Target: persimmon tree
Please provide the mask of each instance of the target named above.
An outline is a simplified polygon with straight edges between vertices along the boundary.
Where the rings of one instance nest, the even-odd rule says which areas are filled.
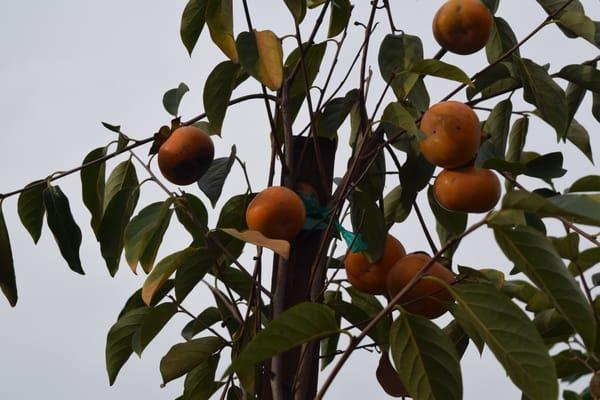
[[[582,176],[562,188],[553,181],[565,175],[568,164],[559,150],[545,155],[526,150],[530,119],[544,120],[548,141],[570,142],[593,164],[589,133],[574,117],[577,112],[590,112],[600,122],[600,57],[592,53],[587,60],[564,60],[564,65],[541,65],[521,54],[521,46],[548,26],[558,26],[567,40],[585,40],[600,49],[600,23],[588,18],[580,0],[538,0],[540,13],[527,36],[518,39],[507,21],[496,14],[500,0],[449,0],[443,7],[456,7],[457,14],[434,24],[435,36],[444,47],[427,58],[420,38],[402,30],[395,21],[404,4],[387,0],[371,0],[367,15],[354,14],[351,0],[283,0],[290,13],[289,32],[281,37],[253,25],[253,11],[245,1],[189,0],[181,19],[181,40],[192,57],[200,36],[208,34],[227,60],[216,63],[203,86],[204,112],[187,120],[179,115],[179,104],[189,88],[183,83],[163,95],[163,104],[173,118],[148,138],[134,139],[118,126],[103,123],[115,136],[113,141],[88,153],[81,166],[57,173],[0,195],[0,202],[17,195],[17,213],[36,244],[45,220],[69,269],[84,274],[79,252],[83,234],[57,181],[76,172],[81,175],[82,199],[91,215],[90,225],[110,274],[114,277],[124,257],[132,271],[148,274],[142,288],[130,296],[107,335],[106,366],[111,386],[133,352],[139,355],[176,313],[186,313],[191,319],[159,364],[164,384],[185,376],[183,399],[322,399],[348,358],[361,349],[375,349],[380,360],[375,375],[386,392],[395,397],[453,400],[462,398],[461,358],[469,344],[492,352],[525,399],[543,400],[559,398],[559,386],[585,377],[591,384],[581,393],[565,390],[564,399],[593,399],[600,397],[599,302],[595,289],[600,280],[595,268],[600,259],[600,241],[594,231],[600,224],[600,175]],[[229,134],[222,129],[225,118],[235,118],[235,104],[262,100],[269,125],[258,129],[270,137],[271,148],[254,150],[271,158],[267,185],[289,188],[265,198],[267,211],[252,212],[252,230],[247,227],[246,210],[257,193],[234,146],[228,156],[207,157],[207,166],[178,167],[177,151],[168,156],[169,167],[157,168],[154,155],[185,126],[215,136]],[[497,245],[513,265],[509,275],[498,270],[466,268],[454,254],[465,238],[479,229],[492,230]],[[0,207],[0,287],[11,306],[18,304],[16,277],[8,230]],[[216,226],[209,226],[207,204],[214,209],[234,163],[242,167],[248,187],[223,203]],[[415,212],[423,232],[423,249],[407,249],[387,232],[402,223]],[[448,50],[467,55],[484,47],[488,63],[470,78],[459,66],[442,61]],[[179,223],[190,233],[189,246],[158,260],[159,249],[170,223]],[[293,202],[304,222],[301,232],[274,238],[270,214],[286,216]],[[441,99],[429,99],[431,77],[456,82],[457,88]],[[185,301],[190,292],[208,290],[215,302],[191,311]],[[143,204],[145,182],[157,184],[166,194],[162,202]],[[426,219],[416,198],[424,195],[435,219]],[[361,39],[354,54],[346,55],[349,37]],[[256,94],[235,95],[241,84],[256,87]],[[587,93],[594,97],[592,110],[579,110]],[[349,160],[335,159],[340,146],[350,147]],[[434,319],[449,311],[452,322],[443,326]],[[242,8],[246,21],[232,21],[235,7]],[[251,264],[241,261],[243,251],[256,253]],[[381,79],[385,90],[375,94],[371,83]],[[344,175],[334,178],[334,166],[345,163]],[[141,158],[132,150],[146,146],[149,156]],[[107,161],[123,157],[108,174]],[[480,213],[479,219],[468,225],[468,213]],[[378,65],[369,66],[369,54],[377,54]],[[196,184],[178,189],[168,181]],[[374,30],[387,31],[382,40],[375,40]],[[473,49],[465,31],[476,35]],[[474,18],[465,9],[479,6]],[[469,134],[468,147],[457,138]],[[565,231],[557,231],[551,221],[556,220]],[[302,203],[287,199],[297,193]],[[290,207],[278,208],[279,199]]]

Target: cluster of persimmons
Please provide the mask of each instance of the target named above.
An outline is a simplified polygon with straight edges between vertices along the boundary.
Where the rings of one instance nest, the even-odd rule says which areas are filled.
[[[429,162],[444,169],[437,176],[434,183],[434,191],[437,201],[445,208],[451,211],[474,213],[486,212],[493,208],[500,198],[500,182],[492,171],[474,166],[474,161],[479,150],[482,136],[479,118],[469,106],[455,101],[444,101],[433,106],[421,117],[420,128],[426,138],[420,142],[421,152]],[[446,310],[445,302],[450,301],[451,296],[440,280],[449,284],[456,279],[451,271],[422,252],[407,254],[402,244],[388,233],[384,246],[382,257],[375,262],[369,262],[363,252],[348,251],[345,260],[345,268],[349,282],[358,290],[375,295],[388,295],[391,299],[403,290],[400,303],[408,311],[432,319],[442,315]],[[433,33],[439,44],[447,50],[459,54],[472,54],[485,46],[493,26],[493,18],[487,7],[479,0],[448,0],[436,13],[433,23]],[[188,126],[177,128],[161,146],[158,153],[158,165],[165,178],[171,182],[180,185],[192,184],[206,173],[214,157],[214,145],[209,135],[197,127]],[[303,229],[306,213],[302,199],[296,192],[285,187],[268,187],[253,198],[246,211],[246,221],[249,229],[260,232],[269,239],[291,240]],[[440,279],[420,279],[412,286],[413,279],[427,263],[431,263],[426,275]],[[411,283],[411,289],[405,289]]]

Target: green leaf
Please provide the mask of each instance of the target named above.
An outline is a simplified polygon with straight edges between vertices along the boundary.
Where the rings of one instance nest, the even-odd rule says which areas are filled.
[[[59,186],[48,186],[43,193],[44,205],[46,209],[47,223],[57,243],[62,256],[67,262],[71,270],[82,275],[84,274],[81,264],[79,252],[82,239],[81,231],[73,218],[67,197],[63,193]]]
[[[163,100],[163,105],[166,111],[173,116],[176,117],[179,115],[178,112],[181,100],[185,94],[189,91],[189,87],[183,82],[176,88],[171,89],[164,93]]]
[[[596,120],[600,122],[600,94],[594,93],[593,96],[592,113]]]
[[[113,385],[119,372],[133,352],[132,347],[132,337],[136,333],[146,317],[152,308],[141,307],[133,310],[120,317],[116,323],[111,328],[108,333],[107,338],[105,354],[106,362],[106,368],[108,373],[110,386]]]
[[[555,306],[582,337],[585,344],[591,349],[595,345],[596,329],[592,310],[578,284],[568,270],[549,240],[542,234],[528,227],[519,226],[514,229],[510,229],[503,227],[494,227],[495,238],[501,249],[520,271],[526,274],[550,299]]]
[[[196,248],[205,244],[205,239],[206,229],[208,222],[208,214],[204,205],[200,199],[193,195],[188,193],[186,193],[181,196],[176,198],[175,203],[174,202],[176,215],[179,221],[190,234],[193,239],[193,244]]]
[[[532,400],[556,399],[558,395],[558,388],[555,369],[551,359],[541,338],[534,326],[521,309],[514,304],[497,290],[493,285],[478,283],[461,283],[447,287],[486,344],[496,357],[516,386],[524,392]]]
[[[575,65],[567,65],[559,71],[558,76],[566,80],[595,93],[600,93],[600,71],[595,68],[594,66],[582,64],[577,64]]]
[[[222,50],[225,55],[231,59],[234,63],[238,63],[238,53],[233,34],[233,7],[232,0],[208,0],[205,13],[206,22],[209,28],[210,35],[214,43]]]
[[[245,217],[247,207],[252,198],[251,195],[244,194],[231,197],[223,206],[217,224],[217,229],[227,228],[231,228],[242,231],[247,229]],[[221,231],[210,231],[210,237],[214,238],[209,242],[210,248],[213,253],[218,264],[222,266],[230,266],[232,262],[229,257],[225,256],[220,247],[214,245],[214,240],[218,240],[230,253],[236,259],[240,256],[245,245],[244,242]]]
[[[193,289],[204,277],[214,264],[213,258],[207,248],[198,248],[193,250],[193,254],[185,258],[177,269],[175,279],[175,290],[176,296],[179,302],[182,302]]]
[[[90,212],[91,216],[91,225],[94,232],[97,236],[99,229],[104,209],[105,183],[105,178],[106,162],[101,162],[82,169],[80,175],[81,181],[83,202]],[[105,156],[107,151],[106,147],[100,147],[91,151],[85,158],[82,164],[86,164]]]
[[[402,312],[392,326],[390,333],[391,353],[399,376],[412,398],[420,399],[458,400],[462,398],[463,393],[461,371],[458,354],[453,343],[434,323],[423,317]]]
[[[200,400],[204,399],[208,400],[224,383],[222,382],[215,382],[215,376],[220,356],[218,354],[208,357],[186,375],[184,386],[184,396],[183,400]]]
[[[358,91],[354,90],[348,92],[345,97],[335,98],[325,104],[323,111],[319,118],[317,125],[317,136],[333,140],[337,138],[337,132],[340,127],[347,118],[353,107],[358,100]]]
[[[593,364],[594,369],[600,367],[600,365],[592,358],[577,350],[570,349],[568,350],[564,350],[553,356],[553,360],[556,366],[558,378],[569,383],[572,383],[583,376],[590,374],[590,364]]]
[[[168,226],[173,211],[170,209],[171,201],[167,201],[154,203],[141,210],[127,225],[124,235],[124,239],[125,257],[130,267],[135,274],[137,265],[144,257],[143,269],[147,273],[151,269],[165,229],[161,229],[164,225]],[[152,239],[157,233],[161,233],[156,243],[153,243]],[[143,256],[150,252],[150,256]],[[151,244],[155,244],[155,246],[150,246]]]
[[[145,304],[150,304],[154,295],[157,291],[170,277],[177,269],[181,265],[195,255],[197,250],[193,248],[187,248],[187,249],[174,253],[164,258],[155,266],[147,277],[142,288],[142,298]]]
[[[586,90],[582,87],[572,83],[569,83],[565,92],[568,108],[568,122],[569,126],[570,126],[585,96]]]
[[[40,184],[42,181],[35,181],[26,186],[26,188],[34,186],[33,188],[25,191],[20,194],[18,200],[18,214],[22,224],[27,230],[36,244],[40,238],[43,224],[43,218],[45,213],[45,209],[43,197],[43,193],[48,184]]]
[[[239,56],[239,60],[243,68],[252,76],[271,90],[275,91],[279,89],[283,82],[283,52],[280,39],[271,31],[267,30],[266,31],[243,32],[239,34],[236,43]]]
[[[380,47],[378,57],[379,68],[384,81],[390,82],[395,94],[399,100],[403,100],[410,92],[415,85],[419,78],[419,74],[412,72],[407,72],[411,66],[423,60],[423,46],[420,37],[405,34],[397,35],[387,34]]]
[[[580,192],[600,192],[600,175],[589,175],[579,179],[572,184],[566,191],[571,193]]]
[[[594,163],[593,154],[590,142],[590,138],[587,130],[577,120],[573,119],[567,133],[567,139],[572,143],[589,159],[592,164]]]
[[[125,230],[133,213],[139,197],[139,191],[137,187],[131,188],[128,187],[121,190],[111,199],[107,206],[103,216],[98,234],[102,256],[105,260],[110,274],[114,276],[118,270],[120,260],[124,245]]]
[[[576,260],[570,264],[568,268],[571,273],[576,276],[586,271],[600,262],[600,247],[592,247],[594,248],[587,249],[580,253],[580,254]]]
[[[215,337],[206,337],[202,338],[196,339],[187,342],[174,345],[161,360],[160,365],[160,370],[164,383],[167,383],[186,374],[199,365],[211,356],[223,348],[225,344],[222,339]]]
[[[475,75],[473,84],[466,89],[468,99],[471,100],[477,94],[491,87],[498,85],[500,81],[513,79],[511,76],[511,72],[509,66],[512,67],[508,62],[501,62],[503,63],[496,64],[489,68]]]
[[[504,100],[495,105],[484,125],[483,130],[490,135],[489,141],[494,144],[497,150],[503,155],[505,154],[508,139],[511,117],[513,108],[511,100]]]
[[[14,264],[9,236],[1,206],[2,206],[2,202],[0,200],[0,288],[6,297],[9,303],[12,307],[16,306],[18,299],[18,295],[14,268]]]
[[[226,179],[236,158],[236,146],[233,144],[229,157],[225,157],[214,159],[208,170],[197,182],[199,188],[209,199],[213,208],[214,208],[221,194]]]
[[[492,64],[496,62],[517,44],[517,38],[510,26],[503,18],[498,17],[494,17],[493,29],[486,45],[486,53],[489,64]],[[513,54],[520,56],[518,48]]]
[[[165,302],[151,309],[146,315],[138,330],[134,334],[132,338],[132,349],[137,355],[141,357],[143,351],[147,346],[156,336],[176,313],[178,309],[176,304],[172,302]]]
[[[509,135],[510,139],[509,145],[506,154],[506,160],[510,162],[517,162],[521,159],[521,155],[525,144],[528,130],[529,126],[529,118],[524,117],[515,121],[512,127]]]
[[[351,298],[351,305],[362,311],[367,316],[367,320],[369,320],[376,316],[379,312],[383,310],[383,306],[379,302],[375,296],[360,292],[351,287],[347,287],[346,290]],[[392,322],[391,316],[384,318],[372,329],[372,333],[378,346],[384,350],[388,349],[390,327]],[[366,321],[364,319],[358,322]]]
[[[224,61],[215,67],[206,80],[203,92],[203,102],[208,119],[213,129],[220,135],[223,122],[233,90],[238,84],[238,77],[240,73],[240,66],[230,61]]]
[[[139,183],[133,162],[129,159],[118,164],[111,173],[106,183],[103,205],[104,207],[104,213],[106,210],[113,197],[120,191],[124,189],[137,187]]]
[[[333,312],[330,308],[324,305],[313,303],[301,303],[290,308],[279,315],[254,337],[242,351],[233,361],[225,374],[230,374],[234,372],[253,365],[272,356],[311,341],[320,339],[329,335],[339,332],[339,328]]]
[[[562,168],[563,164],[563,155],[559,152],[553,152],[555,153],[550,153],[536,157],[525,163],[525,174],[529,176],[545,179],[550,179],[564,176],[567,171]]]
[[[576,232],[572,232],[563,237],[550,237],[553,245],[557,251],[561,258],[572,260],[572,261],[577,259],[579,255],[579,241],[580,237]]]
[[[121,319],[124,315],[133,310],[139,308],[147,308],[147,306],[144,302],[141,295],[143,290],[140,288],[133,294],[132,294],[123,307],[119,314],[118,319]],[[167,296],[169,292],[173,289],[174,285],[174,281],[169,279],[153,297],[150,307],[154,307]]]
[[[354,191],[351,196],[351,218],[354,231],[360,233],[368,248],[364,253],[369,262],[374,262],[382,257],[385,240],[387,232],[385,225],[384,216],[382,210],[377,206],[376,202],[363,192],[358,191]]]
[[[600,42],[598,33],[599,29],[599,25],[597,21],[594,21],[583,13],[583,8],[580,10],[574,10],[561,13],[558,19],[558,24],[562,31],[569,36],[578,36],[586,40],[597,47],[600,47]]]
[[[338,347],[340,337],[340,333],[321,339],[320,348],[320,371],[324,370],[335,358]],[[325,304],[335,309],[335,303],[342,302],[342,295],[340,291],[326,291],[323,296],[324,305]],[[335,312],[336,321],[338,326],[340,326],[341,320],[341,315],[339,312]]]
[[[331,2],[331,13],[328,31],[328,38],[332,38],[343,32],[347,27],[350,20],[351,15],[353,7],[349,0],[336,0]]]
[[[568,108],[565,94],[561,87],[550,77],[545,69],[528,59],[518,59],[517,63],[524,90],[524,100],[533,105],[539,109],[544,120],[554,127],[559,138],[563,138],[567,131]]]
[[[181,22],[180,33],[182,41],[188,52],[191,55],[205,24],[205,16],[208,0],[189,0],[183,12]]]
[[[455,66],[436,59],[427,59],[414,63],[407,71],[424,75],[432,76],[455,81],[469,85],[473,84],[467,74],[459,68]]]
[[[306,14],[306,0],[284,0],[288,8],[292,14],[297,24],[300,24],[304,18]]]
[[[394,126],[395,128],[404,130],[412,136],[417,138],[420,136],[420,132],[415,122],[415,118],[408,111],[400,102],[391,102],[385,109],[381,120]]]
[[[498,8],[500,0],[482,0],[482,3],[485,4],[492,13],[493,14],[495,14]]]
[[[503,208],[510,209],[519,209],[535,213],[543,217],[552,217],[561,216],[576,222],[599,226],[600,224],[600,198],[596,195],[581,195],[571,194],[561,195],[545,198],[536,193],[530,193],[522,191],[515,191],[506,194],[503,199]]]
[[[461,212],[453,212],[446,209],[440,205],[435,196],[433,186],[430,186],[428,190],[428,198],[430,207],[436,219],[437,232],[441,243],[444,244],[451,238],[464,232],[466,228],[468,220],[468,214]],[[450,258],[458,246],[453,246],[449,251]]]
[[[202,332],[221,320],[221,315],[219,311],[216,307],[209,307],[201,312],[196,318],[191,321],[183,328],[182,333],[182,337],[187,340],[191,340],[193,337]]]

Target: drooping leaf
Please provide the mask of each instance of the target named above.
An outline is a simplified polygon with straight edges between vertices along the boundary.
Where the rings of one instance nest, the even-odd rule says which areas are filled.
[[[143,267],[145,272],[149,272],[153,263],[165,229],[161,229],[164,225],[168,226],[172,214],[171,201],[169,198],[167,201],[154,203],[144,208],[128,223],[124,233],[124,239],[125,257],[131,269],[135,274],[138,262],[144,259]],[[158,240],[153,243],[153,239],[158,232],[159,236]]]
[[[209,199],[213,208],[214,208],[221,194],[226,179],[236,158],[236,148],[233,144],[229,157],[217,158],[211,164],[208,170],[197,182],[199,188]]]
[[[218,353],[205,359],[197,366],[187,373],[184,384],[184,400],[207,400],[225,383],[221,382],[215,382],[215,376],[220,356]]]
[[[84,273],[81,263],[79,251],[82,240],[82,236],[81,231],[74,219],[69,205],[69,201],[62,191],[59,186],[48,186],[43,193],[44,206],[45,206],[48,225],[58,245],[61,254],[68,264],[71,270],[75,272],[83,275]]]
[[[534,326],[521,309],[514,304],[497,290],[493,285],[481,283],[462,283],[447,287],[486,344],[496,357],[516,386],[524,392],[532,400],[555,399],[558,395],[558,388],[555,369],[551,359],[541,338]]]
[[[138,180],[134,164],[131,160],[127,160],[118,164],[111,173],[106,183],[103,205],[105,210],[106,210],[111,200],[117,193],[123,189],[130,188],[130,189],[138,186]]]
[[[233,4],[232,0],[208,0],[205,13],[206,23],[209,28],[210,35],[213,41],[232,62],[237,63],[239,58],[233,34]]]
[[[236,229],[240,231],[247,229],[245,215],[247,207],[253,196],[244,194],[231,197],[224,205],[221,210],[217,224],[217,229],[228,228]],[[210,232],[209,246],[214,253],[218,264],[225,266],[231,265],[233,261],[230,258],[231,255],[236,260],[241,254],[245,244],[244,242],[225,233],[217,230]],[[224,246],[230,254],[230,256],[225,254],[221,246]],[[216,245],[215,240],[218,240],[221,245]]]
[[[193,238],[193,244],[196,248],[205,244],[205,239],[206,227],[208,223],[208,214],[204,205],[200,199],[193,195],[188,193],[186,193],[181,196],[176,198],[174,202],[176,215],[179,221]]]
[[[332,38],[343,32],[345,30],[349,23],[353,7],[349,0],[338,0],[330,2],[331,8],[331,14],[329,23],[328,34],[328,38]]]
[[[183,82],[176,88],[171,89],[164,93],[163,100],[163,105],[166,111],[173,116],[176,117],[179,115],[179,109],[180,103],[184,95],[189,91],[189,87]]]
[[[462,399],[462,379],[459,358],[454,345],[436,324],[423,317],[402,312],[392,326],[390,333],[391,353],[400,378],[412,398],[423,399],[457,400]]]
[[[530,228],[520,226],[513,229],[502,227],[495,227],[494,231],[497,242],[505,254],[521,272],[525,273],[550,299],[555,306],[565,317],[577,332],[582,336],[584,343],[591,348],[595,345],[596,329],[592,310],[578,284],[568,270],[550,242],[545,236]]]
[[[490,137],[490,142],[493,143],[500,153],[500,154],[504,155],[506,150],[510,126],[512,108],[512,102],[509,100],[504,100],[495,105],[486,122],[483,129]]]
[[[32,188],[21,193],[18,199],[18,214],[22,224],[27,230],[36,244],[40,238],[43,224],[43,218],[46,210],[44,204],[43,193],[48,184],[40,184],[42,181],[35,181],[26,186],[26,188],[31,187]]]
[[[313,303],[301,303],[283,312],[267,325],[263,330],[259,332],[233,361],[225,374],[230,374],[234,372],[253,365],[274,355],[291,349],[304,343],[319,339],[338,332],[339,328],[333,312],[330,308],[324,305]]]
[[[517,162],[521,159],[521,155],[525,144],[528,130],[529,126],[529,120],[526,116],[515,121],[511,129],[509,137],[510,137],[509,145],[506,154],[506,160],[510,162]]]
[[[437,232],[440,239],[440,243],[444,244],[451,238],[462,233],[466,228],[468,220],[468,214],[466,213],[450,211],[441,206],[435,196],[434,191],[431,185],[428,190],[428,198],[430,207],[436,219]],[[453,246],[449,251],[450,257],[454,252],[457,246]]]
[[[304,18],[306,14],[306,0],[284,0],[288,8],[292,14],[297,24],[300,24]]]
[[[244,69],[252,76],[270,89],[274,91],[278,90],[281,86],[283,81],[283,52],[280,39],[271,31],[265,30],[266,31],[244,32],[240,33],[236,42],[240,62]]]
[[[567,65],[558,72],[558,76],[568,81],[576,84],[588,90],[596,93],[600,93],[600,71],[591,65],[581,64],[576,64],[572,65]]]
[[[142,352],[177,312],[177,305],[172,302],[166,302],[152,308],[146,315],[138,330],[136,331],[132,337],[132,349],[137,355],[141,357]]]
[[[160,371],[165,384],[188,373],[225,346],[223,340],[217,337],[205,337],[174,345],[161,360],[160,365]]]
[[[171,254],[160,261],[152,270],[144,282],[142,289],[142,298],[145,304],[150,304],[154,295],[157,291],[177,269],[182,264],[191,256],[195,255],[195,248],[187,248],[187,249]]]
[[[519,72],[524,90],[524,99],[538,108],[544,120],[554,127],[559,138],[563,138],[567,132],[568,124],[567,126],[568,110],[565,94],[561,87],[552,79],[544,68],[527,59],[519,59],[517,63]]]
[[[119,318],[117,322],[110,328],[107,337],[105,354],[106,362],[106,367],[109,378],[109,385],[113,385],[119,372],[133,352],[132,347],[132,337],[139,328],[152,308],[143,307],[134,309]]]
[[[358,93],[356,90],[352,90],[343,97],[333,99],[324,105],[323,111],[320,115],[317,126],[317,136],[334,140],[337,136],[337,132],[350,113],[353,107],[358,100]]]
[[[104,209],[105,183],[105,174],[106,166],[105,162],[101,162],[82,169],[80,174],[81,180],[83,202],[91,213],[91,225],[94,232],[97,236],[100,225]],[[106,155],[106,147],[100,147],[93,150],[87,155],[83,161],[84,165],[100,158]]]
[[[351,217],[353,228],[355,232],[360,232],[363,239],[367,245],[367,250],[363,252],[365,256],[370,262],[374,262],[382,257],[385,240],[387,232],[385,225],[384,216],[382,210],[377,206],[376,201],[370,198],[364,192],[358,191],[354,191],[351,196]]]
[[[224,61],[216,66],[207,78],[205,84],[203,92],[203,102],[206,114],[213,129],[220,134],[222,125],[233,90],[238,83],[238,78],[240,71],[240,66],[230,61]]]
[[[175,293],[179,302],[182,302],[193,289],[204,277],[214,264],[214,260],[207,248],[202,247],[194,250],[194,254],[186,257],[177,269],[175,279]]]
[[[2,206],[2,202],[0,202],[0,288],[12,307],[16,306],[18,300],[18,296],[11,245],[9,236],[1,206]]]
[[[498,17],[494,17],[493,29],[486,45],[486,53],[489,64],[493,64],[517,44],[516,36],[508,23],[502,18]],[[514,54],[519,56],[519,50],[517,49]]]
[[[590,142],[590,138],[587,130],[577,120],[573,119],[567,133],[567,140],[574,144],[593,164],[594,162],[592,148]]]
[[[105,260],[110,274],[114,276],[118,270],[121,256],[123,251],[125,231],[127,225],[133,213],[139,197],[139,189],[136,187],[127,187],[117,192],[111,199],[107,206],[103,216],[98,234],[102,256]]]
[[[182,41],[190,55],[191,55],[205,24],[205,16],[208,0],[189,0],[183,12],[181,22],[180,33]]]

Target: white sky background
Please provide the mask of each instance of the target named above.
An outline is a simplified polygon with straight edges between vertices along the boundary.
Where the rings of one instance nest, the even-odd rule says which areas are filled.
[[[100,126],[100,120],[122,125],[125,132],[135,138],[146,137],[170,120],[161,103],[163,93],[183,80],[192,88],[182,103],[181,112],[185,119],[202,112],[202,88],[207,75],[224,57],[211,43],[206,29],[191,60],[179,38],[179,20],[186,1],[129,0],[83,1],[56,0],[48,1],[3,1],[0,5],[0,109],[2,125],[0,139],[0,193],[12,190],[57,171],[79,165],[87,152],[112,140],[112,134]],[[109,387],[104,364],[105,336],[127,298],[142,285],[144,275],[134,276],[123,262],[115,279],[110,278],[89,225],[89,214],[82,204],[79,174],[57,182],[70,198],[71,207],[84,235],[81,256],[86,275],[82,277],[69,270],[46,226],[36,248],[16,216],[16,196],[6,201],[3,206],[12,241],[20,299],[16,310],[0,300],[0,399],[19,400],[39,398],[58,399],[174,399],[182,392],[182,379],[160,388],[159,360],[173,344],[184,340],[178,335],[188,318],[177,315],[145,352],[141,361],[134,355],[124,367],[113,387]],[[267,121],[262,100],[231,107],[225,122],[222,139],[216,139],[217,157],[227,156],[231,144],[237,143],[239,157],[247,161],[255,190],[265,187],[269,157]],[[487,350],[481,358],[471,345],[463,361],[464,399],[517,399],[521,397]],[[580,63],[597,55],[597,50],[582,40],[567,40],[553,25],[522,48],[521,54],[541,64],[552,63],[552,72],[569,63]],[[366,352],[354,354],[328,394],[331,399],[387,398],[375,380],[376,356]],[[426,56],[432,57],[439,49],[431,33],[430,22],[442,0],[392,1],[397,25],[408,33],[422,36]],[[565,152],[568,176],[557,185],[561,189],[575,177],[598,172],[571,144],[556,144],[554,131],[542,122],[532,121],[526,149],[543,153],[560,150]],[[478,267],[496,267],[508,272],[511,266],[496,247],[490,233],[484,230],[465,241],[454,260],[460,264]],[[520,39],[545,17],[535,0],[502,0],[498,15],[507,18]],[[279,0],[249,0],[256,29],[272,29],[280,36],[290,33],[291,18]],[[413,216],[406,223],[394,227],[392,231],[410,251],[426,249],[427,244]],[[370,52],[375,78],[371,87],[371,101],[378,96],[382,88],[375,59],[379,44],[388,27],[383,11]],[[188,237],[175,221],[168,230],[159,258],[186,245]],[[599,158],[598,124],[589,113],[591,100],[588,94],[577,117],[588,129]],[[485,63],[484,51],[466,58],[450,55],[443,60],[457,64],[470,74],[478,71]],[[225,188],[223,198],[243,192],[245,185],[240,170],[235,166]],[[456,85],[428,78],[427,83],[434,103]],[[341,129],[336,175],[342,175],[347,157],[347,130]],[[213,302],[201,289],[185,303],[196,313]],[[144,185],[141,206],[163,198],[164,194],[151,185]],[[343,56],[346,61],[360,44],[361,29],[355,27]],[[355,0],[354,18],[367,19],[367,0]],[[600,2],[583,0],[589,16],[600,20]],[[249,79],[234,96],[260,91],[258,85]],[[244,18],[236,14],[236,33],[246,29]],[[247,263],[254,251],[249,245],[243,259]],[[431,223],[425,195],[419,197]],[[514,109],[532,109],[518,101]],[[392,189],[397,183],[393,178],[386,189]],[[212,212],[211,223],[215,225],[217,213]],[[146,155],[146,147],[136,153]]]

